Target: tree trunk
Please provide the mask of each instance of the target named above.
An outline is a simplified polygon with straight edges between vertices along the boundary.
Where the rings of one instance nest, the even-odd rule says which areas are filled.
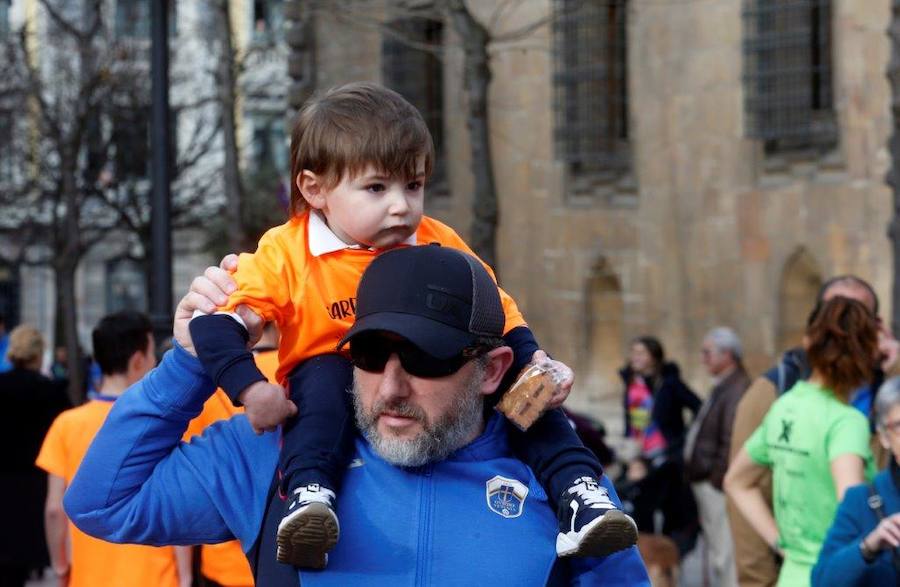
[[[57,247],[58,255],[53,264],[57,291],[57,299],[56,315],[62,316],[63,332],[68,355],[67,364],[69,375],[69,394],[73,405],[78,405],[84,400],[84,370],[77,330],[77,311],[75,291],[75,274],[81,255],[81,245],[79,229],[79,208],[76,179],[77,162],[75,150],[63,147],[61,155],[63,159],[60,166],[62,177],[63,200],[65,204],[65,212],[62,247]]]
[[[895,1],[893,6],[891,23],[888,29],[888,33],[891,41],[891,57],[888,67],[887,75],[889,79],[892,92],[891,96],[892,102],[893,124],[892,132],[889,142],[889,149],[891,156],[891,167],[887,175],[887,183],[892,187],[894,204],[893,217],[888,228],[888,235],[892,241],[893,259],[892,314],[892,330],[895,335],[900,334],[900,8]]]
[[[487,30],[472,16],[463,0],[450,0],[449,5],[450,14],[456,31],[460,36],[464,51],[464,85],[467,95],[467,124],[470,135],[471,165],[474,179],[473,215],[471,228],[470,243],[474,251],[488,264],[498,271],[496,252],[496,231],[499,218],[499,210],[495,185],[493,163],[490,145],[488,101],[488,90],[491,78],[487,49],[490,38]]]
[[[236,58],[233,45],[232,26],[230,16],[229,0],[217,0],[219,16],[219,36],[222,46],[222,53],[219,63],[219,94],[223,120],[224,164],[223,176],[226,201],[226,223],[229,249],[233,252],[239,252],[245,248],[243,225],[241,217],[241,209],[243,198],[243,185],[239,164],[240,160],[236,124]]]
[[[69,381],[68,394],[73,405],[80,405],[84,399],[84,389],[85,373],[84,364],[77,332],[77,311],[75,297],[75,267],[56,263],[54,267],[57,293],[56,298],[56,311],[62,322],[64,339],[67,350],[67,365]]]

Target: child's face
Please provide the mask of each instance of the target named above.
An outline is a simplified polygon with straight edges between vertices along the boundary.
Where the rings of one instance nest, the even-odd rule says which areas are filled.
[[[331,190],[322,189],[319,198],[308,198],[312,206],[322,211],[331,230],[346,243],[382,249],[396,246],[411,236],[417,229],[423,215],[424,185],[424,159],[417,167],[417,177],[412,179],[390,178],[376,171],[375,166],[369,166],[361,173],[353,177],[346,173],[337,185]]]

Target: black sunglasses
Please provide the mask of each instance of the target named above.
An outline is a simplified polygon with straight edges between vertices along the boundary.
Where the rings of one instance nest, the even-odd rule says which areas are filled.
[[[379,334],[362,333],[349,340],[351,362],[355,367],[368,372],[379,373],[383,371],[387,362],[392,355],[396,354],[404,370],[412,376],[423,378],[436,378],[449,376],[457,372],[469,361],[484,354],[490,350],[487,346],[481,345],[466,348],[459,354],[448,359],[439,359],[429,354],[405,339],[395,340]]]

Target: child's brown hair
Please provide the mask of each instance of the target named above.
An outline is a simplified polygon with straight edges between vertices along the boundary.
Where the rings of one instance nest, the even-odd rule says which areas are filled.
[[[807,328],[807,354],[810,365],[824,380],[825,386],[833,391],[842,400],[847,401],[850,392],[860,385],[871,380],[877,356],[878,326],[875,316],[860,302],[838,295],[823,304],[818,314]]]
[[[432,137],[420,113],[398,93],[375,83],[356,82],[332,89],[309,100],[298,115],[291,134],[291,199],[290,212],[292,216],[302,212],[307,208],[307,204],[297,185],[297,178],[304,169],[324,177],[326,186],[330,188],[337,184],[345,173],[353,175],[364,171],[367,165],[374,165],[378,172],[392,177],[415,178],[418,159],[424,156],[426,178],[431,175],[435,156]]]

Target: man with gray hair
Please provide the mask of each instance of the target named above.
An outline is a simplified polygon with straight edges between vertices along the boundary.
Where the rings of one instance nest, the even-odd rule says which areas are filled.
[[[728,523],[725,496],[722,490],[722,484],[728,465],[733,423],[738,403],[750,384],[750,380],[742,364],[742,347],[739,337],[731,328],[717,327],[708,332],[703,341],[701,353],[704,366],[714,382],[713,388],[689,431],[685,448],[686,474],[696,498],[705,543],[709,551],[713,576],[712,585],[737,586],[737,580],[732,541]]]

